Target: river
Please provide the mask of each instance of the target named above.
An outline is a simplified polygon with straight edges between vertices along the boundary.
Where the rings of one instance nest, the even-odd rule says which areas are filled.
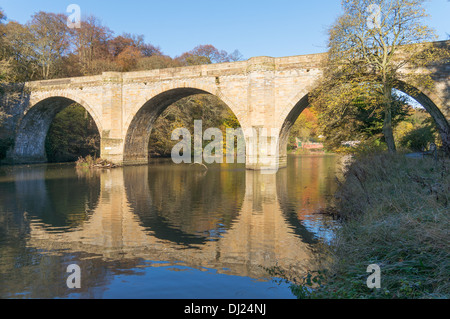
[[[338,156],[324,155],[320,156],[288,156],[288,168],[280,169],[275,175],[246,170],[242,164],[214,164],[205,169],[199,165],[175,165],[169,160],[153,160],[150,165],[119,168],[110,170],[79,170],[72,164],[55,164],[0,167],[0,298],[131,298],[176,299],[205,298],[286,299],[295,298],[289,288],[289,284],[272,277],[270,270],[276,267],[293,276],[302,276],[309,270],[313,270],[320,264],[322,244],[331,238],[334,224],[330,218],[316,212],[326,205],[336,188],[335,176],[339,169],[341,160]],[[72,289],[67,286],[68,265],[79,265],[81,287]]]

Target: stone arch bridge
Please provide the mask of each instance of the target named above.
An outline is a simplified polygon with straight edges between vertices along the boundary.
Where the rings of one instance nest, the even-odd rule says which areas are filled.
[[[46,161],[45,140],[49,126],[55,115],[65,107],[75,102],[81,105],[90,113],[98,128],[101,138],[101,157],[119,164],[142,164],[148,162],[148,145],[153,123],[168,106],[182,98],[199,93],[215,95],[228,105],[236,116],[245,132],[250,129],[257,133],[256,138],[249,139],[246,135],[247,169],[258,169],[262,167],[260,161],[263,150],[258,147],[257,142],[271,129],[271,135],[276,137],[278,151],[276,155],[280,167],[285,166],[287,138],[291,127],[299,115],[308,105],[308,94],[313,90],[322,74],[322,63],[326,54],[314,54],[279,58],[265,57],[254,57],[247,61],[124,73],[114,72],[106,72],[101,75],[30,82],[25,84],[29,96],[16,128],[14,148],[10,151],[9,158],[15,163],[37,163]],[[449,108],[450,94],[450,64],[443,64],[431,70],[435,85],[433,92],[417,87],[417,94],[413,97],[427,109],[434,118],[447,146],[450,144]],[[449,47],[450,41],[438,42]],[[403,90],[401,82],[398,89]]]

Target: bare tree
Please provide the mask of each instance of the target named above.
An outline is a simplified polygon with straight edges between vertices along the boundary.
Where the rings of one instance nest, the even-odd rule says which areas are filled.
[[[70,36],[69,29],[66,24],[67,18],[64,14],[59,14],[42,12],[38,12],[32,16],[32,20],[27,25],[33,37],[33,49],[36,60],[41,69],[43,79],[49,79],[57,62],[69,49],[69,38]]]
[[[184,53],[180,56],[176,58],[179,61],[184,65],[197,65],[228,62],[238,61],[242,60],[242,56],[240,52],[236,49],[233,53],[229,54],[224,50],[220,50],[212,45],[208,44],[206,45],[199,45],[190,51]]]
[[[94,61],[98,59],[105,59],[108,55],[108,41],[111,40],[113,32],[108,28],[102,25],[98,18],[90,16],[81,21],[81,27],[71,29],[71,32],[74,45],[74,53],[77,55],[81,69],[82,74],[89,75],[93,73]]]

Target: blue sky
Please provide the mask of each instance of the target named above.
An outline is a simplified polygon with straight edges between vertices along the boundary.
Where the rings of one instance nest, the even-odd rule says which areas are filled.
[[[73,3],[81,7],[82,15],[95,15],[117,35],[128,33],[143,34],[147,42],[160,46],[164,53],[173,57],[191,49],[200,44],[211,44],[232,53],[236,48],[247,58],[255,56],[266,56],[279,57],[324,52],[326,48],[326,30],[341,12],[339,0],[229,0],[225,1],[209,0],[148,0],[144,1],[132,0],[125,1],[111,0],[57,0],[1,0],[0,4],[9,19],[24,23],[29,20],[32,14],[38,11],[44,11],[61,13],[66,11],[67,6]],[[447,39],[450,32],[450,0],[431,0],[425,5],[430,16],[428,24],[433,27],[441,40]]]

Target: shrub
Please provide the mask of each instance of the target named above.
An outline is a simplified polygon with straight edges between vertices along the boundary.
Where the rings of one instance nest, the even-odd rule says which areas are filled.
[[[407,133],[400,141],[401,146],[412,151],[421,151],[428,148],[429,144],[435,142],[435,134],[434,129],[430,126],[425,126],[420,128],[415,129]]]

